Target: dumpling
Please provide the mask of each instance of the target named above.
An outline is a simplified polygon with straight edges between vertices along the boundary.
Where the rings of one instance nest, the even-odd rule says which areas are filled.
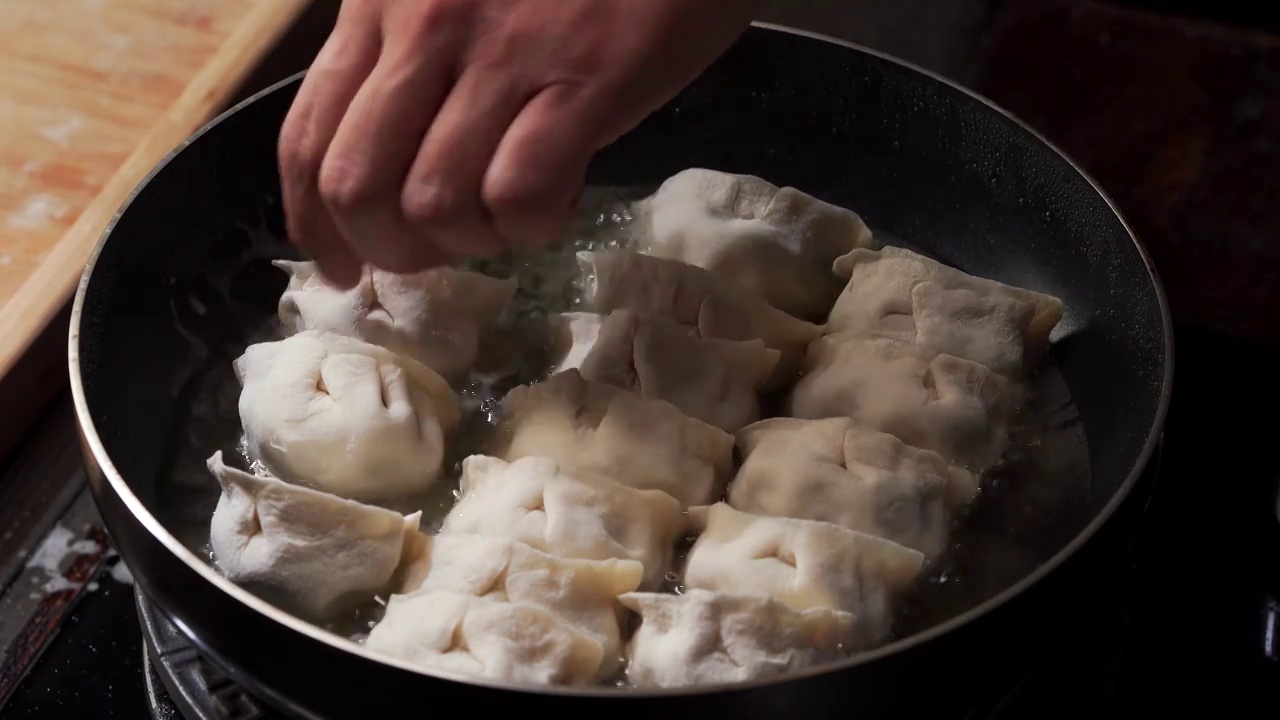
[[[736,509],[749,513],[828,522],[856,531],[883,538],[922,552],[930,560],[945,550],[951,522],[950,497],[977,492],[971,473],[949,465],[934,453],[911,447],[891,435],[855,428],[849,418],[811,420],[776,418],[755,423],[738,432],[738,449],[745,459],[730,487],[728,503]]]
[[[788,415],[801,418],[850,417],[861,427],[891,434],[916,447],[931,450],[951,462],[979,474],[997,464],[1006,448],[1010,423],[1022,403],[1019,386],[978,363],[935,352],[907,342],[879,337],[863,337],[851,331],[824,337],[810,345],[805,372],[789,396]]]
[[[260,477],[225,465],[221,452],[216,452],[206,464],[223,489],[210,525],[210,543],[217,566],[227,578],[274,603],[309,620],[323,621],[387,589],[398,569],[408,538],[417,533],[420,512],[407,517],[375,506],[365,505],[268,477]]]
[[[420,492],[435,482],[442,465],[445,436],[460,422],[456,397],[445,381],[432,370],[408,358],[352,338],[316,331],[305,331],[283,340],[252,345],[233,364],[242,386],[238,409],[252,455],[284,481],[308,485],[344,497],[367,502]]]
[[[603,650],[603,661],[596,674],[602,678],[616,670],[621,651],[620,607],[616,601],[617,595],[637,590],[644,570],[639,562],[624,559],[590,560],[561,558],[542,552],[522,543],[498,537],[442,533],[431,537],[423,547],[426,552],[410,560],[414,567],[408,574],[423,578],[417,590],[468,594],[543,608],[597,641]]]
[[[573,312],[550,316],[550,321],[555,362],[550,374],[555,374],[567,370],[580,368],[586,357],[598,340],[604,317],[595,313]]]
[[[549,457],[557,461],[563,470],[578,477],[597,475],[640,490],[655,489],[668,493],[685,507],[711,502],[727,484],[733,461],[733,436],[681,413],[675,406],[664,401],[645,398],[608,385],[586,381],[577,370],[568,370],[539,383],[513,388],[503,400],[503,415],[493,455],[510,462],[525,457]]]
[[[554,459],[528,456],[511,463],[493,457],[474,455],[463,460],[459,500],[443,522],[442,533],[458,533],[508,538],[560,557],[599,560],[614,558],[638,561],[644,568],[643,588],[656,589],[671,566],[673,550],[684,529],[685,521],[680,504],[672,496],[657,490],[638,490],[604,478],[588,475],[576,477],[566,473]]]
[[[945,501],[949,511],[958,512],[965,510],[975,498],[980,488],[980,478],[965,468],[950,463],[936,452],[912,446],[891,434],[855,428],[845,435],[844,452],[847,464],[851,466],[855,464],[900,475],[909,475],[920,473],[936,475],[945,481]]]
[[[845,644],[850,641],[855,620],[850,613],[820,608],[798,612],[768,597],[717,593],[693,588],[682,594],[628,593],[618,599],[641,616],[641,623],[627,646],[627,677],[635,686],[679,687],[740,682],[780,675],[840,658]]]
[[[1051,332],[1063,317],[1063,303],[1054,297],[976,277],[902,248],[888,246],[880,250],[857,249],[838,259],[832,269],[849,280],[828,318],[828,332],[852,331],[867,334],[885,334],[942,353],[969,360],[1005,374],[1020,374],[1047,349]]]
[[[373,629],[363,645],[371,651],[428,669],[538,686],[555,685],[587,685],[595,682],[605,654],[599,642],[586,632],[544,608],[524,603],[512,603],[468,594],[432,591],[422,591],[390,597],[384,617]]]
[[[273,264],[289,273],[290,281],[277,306],[280,320],[287,333],[318,330],[360,339],[415,359],[449,379],[464,374],[475,361],[481,334],[494,324],[517,290],[516,279],[497,279],[478,273],[443,267],[405,276],[366,266],[359,284],[345,291],[326,283],[313,262],[277,261]]]
[[[771,382],[771,387],[785,386],[793,380],[806,346],[823,333],[821,327],[799,319],[771,306],[760,297],[733,285],[707,270],[677,261],[616,249],[578,254],[585,278],[584,299],[597,313],[606,314],[621,309],[662,316],[696,328],[700,337],[729,340],[762,340],[766,346],[780,351],[782,355]]]
[[[872,233],[856,213],[821,201],[792,187],[780,188],[758,177],[691,168],[670,177],[654,194],[638,203],[637,222],[642,251],[653,256],[681,261],[710,271],[789,314],[805,319],[821,319],[827,315],[844,282],[831,271],[834,260],[856,248],[871,246]]]
[[[766,347],[762,341],[709,340],[696,337],[688,328],[666,317],[639,314],[628,310],[617,310],[603,319],[595,342],[580,364],[580,373],[587,381],[604,383],[634,392],[644,397],[668,401],[689,416],[730,432],[758,419],[760,412],[758,393],[770,378],[779,360],[779,351]]]
[[[725,593],[769,596],[797,611],[823,608],[853,613],[855,621],[854,649],[882,641],[892,628],[894,595],[910,586],[920,574],[924,561],[923,554],[887,540],[852,531],[831,523],[763,516],[739,512],[723,502],[711,506],[690,509],[690,517],[704,529],[689,553],[683,576],[684,586]]]

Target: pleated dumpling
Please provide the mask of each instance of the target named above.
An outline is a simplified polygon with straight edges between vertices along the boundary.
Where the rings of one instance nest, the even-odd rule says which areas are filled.
[[[595,312],[606,315],[616,310],[627,309],[641,313],[664,316],[695,329],[702,338],[731,340],[762,340],[766,346],[780,351],[781,357],[770,384],[772,388],[787,385],[793,380],[807,345],[822,333],[821,327],[792,316],[770,305],[761,297],[734,285],[709,271],[687,263],[617,249],[580,253],[579,258],[585,279],[584,300]]]
[[[401,564],[404,547],[418,529],[419,513],[407,517],[375,506],[358,503],[268,477],[261,477],[227,466],[218,451],[206,463],[223,490],[210,525],[210,542],[216,565],[230,580],[289,611],[316,622],[326,621],[387,589]]]
[[[457,533],[508,538],[560,557],[594,560],[627,559],[639,562],[645,570],[641,588],[657,589],[670,567],[674,548],[685,526],[682,509],[676,500],[660,490],[638,490],[595,475],[574,476],[564,471],[556,461],[545,457],[525,457],[510,463],[498,458],[476,455],[463,460],[459,500],[443,522],[442,533]]]
[[[1063,304],[1058,298],[976,277],[903,248],[887,247],[879,250],[856,249],[835,261],[834,272],[848,280],[828,318],[828,332],[850,332],[886,335],[911,342],[934,351],[975,362],[1001,373],[1019,376],[1047,350],[1051,332],[1063,317]]]
[[[662,490],[685,506],[710,503],[724,488],[732,468],[733,437],[717,428],[687,416],[669,402],[642,397],[609,385],[586,381],[578,370],[567,370],[541,382],[512,389],[503,402],[503,417],[493,455],[511,462],[524,457],[551,457],[566,471],[576,476],[597,475],[637,489]]]
[[[583,378],[628,390],[641,396],[670,402],[687,415],[729,432],[755,421],[760,413],[758,394],[771,377],[779,359],[779,351],[766,347],[761,340],[742,341],[702,339],[692,329],[663,316],[642,314],[627,310],[617,310],[602,319],[591,344],[577,364]]]
[[[553,366],[550,375],[572,369],[579,369],[599,338],[604,316],[587,312],[569,312],[550,316],[549,321],[552,338]]]
[[[766,596],[717,593],[693,588],[682,594],[632,593],[619,597],[623,604],[640,614],[641,622],[627,647],[627,677],[636,687],[685,687],[697,685],[725,684],[777,676],[837,659],[852,636],[854,618],[850,613],[822,608],[796,611]]]
[[[364,645],[371,651],[429,669],[535,686],[558,685],[586,685],[595,683],[604,658],[602,645],[590,634],[545,608],[525,603],[515,603],[463,593],[438,591],[422,591],[390,597],[383,619],[371,631]]]
[[[806,372],[790,393],[788,415],[810,419],[848,417],[861,427],[894,435],[915,447],[933,451],[949,461],[978,474],[998,464],[1007,446],[1010,425],[1021,404],[1021,387],[980,364],[934,351],[909,342],[881,337],[866,337],[850,331],[824,337],[811,344],[806,361]]]
[[[587,560],[557,557],[519,542],[499,537],[442,533],[431,537],[417,547],[417,556],[407,560],[406,585],[411,592],[443,592],[467,594],[544,609],[598,642],[602,649],[602,663],[595,673],[602,678],[616,670],[621,651],[620,607],[616,596],[638,589],[644,569],[639,562],[626,559]],[[421,582],[414,590],[410,585],[419,578]]]
[[[474,272],[443,267],[405,276],[366,266],[356,287],[344,291],[326,283],[313,262],[275,261],[275,265],[289,273],[290,281],[278,304],[279,316],[286,333],[319,330],[360,339],[410,357],[448,378],[458,378],[474,364],[481,335],[493,325],[516,292],[516,279],[498,279]]]
[[[770,596],[794,610],[827,609],[852,613],[855,618],[853,645],[858,648],[883,641],[892,629],[895,596],[913,584],[921,572],[924,560],[923,554],[887,540],[856,532],[831,523],[756,515],[738,511],[723,502],[710,506],[690,509],[690,516],[703,530],[689,553],[683,575],[684,586],[724,593]]]
[[[411,359],[356,339],[318,331],[304,331],[283,340],[252,345],[233,363],[242,386],[238,409],[251,454],[284,481],[307,485],[347,498],[369,502],[423,491],[437,479],[443,461],[445,436],[460,422],[456,395],[437,373]]]
[[[961,509],[978,489],[972,475],[963,469],[951,466],[936,454],[908,446],[892,435],[856,428],[850,418],[811,420],[775,417],[744,428],[737,434],[738,448],[745,460],[730,487],[728,504],[744,512],[826,522],[886,539],[919,551],[931,559],[941,554],[947,545],[953,509]]]
[[[704,268],[738,287],[759,296],[778,309],[799,318],[822,320],[829,311],[844,282],[831,271],[834,260],[850,251],[872,245],[871,231],[855,212],[821,201],[792,187],[778,187],[758,177],[701,169],[687,169],[667,179],[654,194],[638,203],[637,224],[642,252]]]

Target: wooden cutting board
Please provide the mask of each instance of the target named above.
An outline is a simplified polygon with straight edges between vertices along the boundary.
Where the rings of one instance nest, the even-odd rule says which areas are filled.
[[[22,0],[4,3],[0,15],[0,377],[4,376],[73,292],[86,260],[101,231],[126,196],[158,161],[215,112],[305,7],[308,0]]]

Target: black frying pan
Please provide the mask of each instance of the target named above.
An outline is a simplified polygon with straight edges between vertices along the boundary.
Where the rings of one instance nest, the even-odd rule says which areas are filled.
[[[756,27],[678,98],[600,155],[590,171],[592,184],[654,184],[683,168],[697,166],[755,174],[855,209],[880,233],[903,238],[964,271],[1058,295],[1067,308],[1053,348],[1089,439],[1091,485],[1085,521],[1052,558],[1005,591],[958,617],[875,651],[789,678],[708,693],[530,689],[443,679],[373,660],[354,647],[285,615],[222,579],[157,519],[154,508],[168,474],[174,432],[190,409],[188,378],[204,363],[226,363],[249,323],[272,313],[284,280],[266,261],[284,253],[275,149],[278,130],[299,82],[297,76],[270,88],[214,121],[170,157],[136,190],[104,235],[77,294],[70,337],[70,368],[92,488],[114,541],[145,590],[203,651],[250,691],[298,716],[375,716],[387,713],[470,712],[514,708],[537,717],[551,712],[733,717],[906,716],[964,705],[983,684],[1072,628],[1109,591],[1092,580],[1139,504],[1135,490],[1158,439],[1169,397],[1172,352],[1169,314],[1149,258],[1105,196],[1067,160],[1018,122],[978,97],[908,66],[852,46],[774,28]]]

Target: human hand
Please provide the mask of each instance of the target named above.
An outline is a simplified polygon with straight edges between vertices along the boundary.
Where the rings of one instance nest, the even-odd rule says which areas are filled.
[[[335,28],[303,82],[281,131],[279,150],[285,214],[290,238],[313,256],[326,276],[341,287],[356,283],[363,262],[402,274],[422,270],[457,256],[492,255],[510,245],[537,246],[556,240],[570,216],[592,154],[630,129],[673,96],[731,44],[749,22],[756,0],[345,0]]]

